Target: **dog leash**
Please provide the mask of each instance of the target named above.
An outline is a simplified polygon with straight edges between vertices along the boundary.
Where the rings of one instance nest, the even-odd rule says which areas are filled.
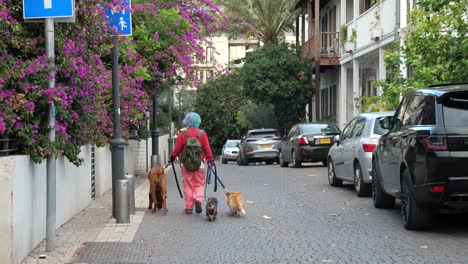
[[[207,180],[208,184],[210,184],[211,172],[212,172],[215,178],[215,183],[214,192],[218,191],[217,190],[217,182],[219,182],[223,188],[224,190],[225,188],[225,186],[219,177],[217,173],[217,168],[215,164],[212,165],[214,166],[210,167],[212,166],[208,166],[207,176]],[[212,167],[214,167],[214,169],[212,168]]]
[[[181,198],[183,198],[183,197],[179,184],[177,177],[176,171],[175,168],[174,163],[175,162],[171,161],[172,166],[175,179],[178,190],[179,193]]]

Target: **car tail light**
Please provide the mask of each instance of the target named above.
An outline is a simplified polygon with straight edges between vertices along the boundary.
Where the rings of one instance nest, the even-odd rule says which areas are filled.
[[[437,137],[431,136],[433,137],[425,137],[421,138],[421,140],[426,148],[429,150],[437,151],[444,150],[448,150],[447,141],[445,137]]]
[[[246,142],[252,142],[257,141],[257,139],[247,139]]]
[[[373,143],[363,143],[362,147],[363,147],[364,152],[373,152],[377,144]]]
[[[431,188],[431,192],[437,193],[441,193],[444,192],[444,186],[434,186]]]
[[[303,136],[299,138],[298,144],[301,145],[308,145],[309,143],[308,139],[306,138],[308,137]]]
[[[251,147],[244,147],[245,152],[249,152],[253,150],[252,149]]]
[[[365,141],[362,145],[364,153],[365,152],[373,152],[375,149],[377,145],[378,141],[376,140],[371,140],[366,142]]]

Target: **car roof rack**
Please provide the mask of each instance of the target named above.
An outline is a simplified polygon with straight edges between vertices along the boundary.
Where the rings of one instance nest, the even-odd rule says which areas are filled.
[[[458,83],[442,83],[438,84],[428,85],[428,87],[434,87],[447,86],[460,85],[464,85],[468,84],[467,82],[460,82]]]

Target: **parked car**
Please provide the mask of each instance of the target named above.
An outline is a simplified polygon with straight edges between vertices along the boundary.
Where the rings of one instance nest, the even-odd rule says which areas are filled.
[[[433,214],[443,212],[447,213],[464,211],[468,211],[468,83],[466,84],[438,85],[425,89],[408,92],[401,101],[394,116],[382,119],[381,128],[390,130],[381,137],[372,159],[373,164],[372,193],[373,203],[376,208],[386,208],[393,207],[395,198],[401,199],[401,214],[404,226],[408,229],[421,229],[430,228],[433,223]]]
[[[339,186],[343,181],[352,182],[354,186],[357,196],[362,197],[371,195],[372,152],[373,152],[381,135],[388,131],[380,127],[380,122],[383,118],[393,116],[394,112],[377,112],[375,113],[363,113],[353,118],[346,126],[341,134],[335,138],[335,143],[330,149],[328,155],[328,176],[329,184],[333,186]]]
[[[340,134],[340,129],[335,124],[329,123],[301,123],[293,126],[285,137],[281,144],[279,162],[281,167],[287,167],[291,163],[297,168],[302,166],[302,162],[322,162],[325,167],[327,164],[327,155],[330,148],[333,145],[335,136]]]
[[[249,164],[249,162],[266,162],[267,164],[271,164],[278,161],[279,151],[278,149],[281,142],[281,137],[279,131],[276,129],[256,129],[252,130],[249,130],[246,134],[242,139],[239,145],[239,155],[237,160],[237,164],[240,165],[245,166]]]
[[[228,139],[223,146],[221,160],[223,164],[227,164],[228,161],[237,161],[237,160],[239,153],[239,146],[240,140],[236,140]]]

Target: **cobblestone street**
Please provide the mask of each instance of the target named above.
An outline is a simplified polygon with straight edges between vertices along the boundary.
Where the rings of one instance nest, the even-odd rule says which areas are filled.
[[[226,165],[218,165],[219,174],[228,189],[234,191],[241,191],[244,195],[247,216],[240,218],[229,216],[222,192],[213,193],[213,184],[209,187],[207,196],[216,196],[220,200],[218,220],[214,223],[206,221],[205,215],[182,215],[183,203],[178,196],[175,188],[170,189],[168,215],[146,213],[134,241],[148,242],[151,246],[151,263],[448,263],[466,263],[468,256],[468,232],[467,217],[440,217],[441,224],[439,228],[423,232],[408,231],[404,229],[399,213],[399,207],[389,210],[374,209],[370,198],[357,198],[350,185],[337,188],[329,186],[326,177],[326,168],[313,164],[298,169],[292,168],[281,168],[277,165],[252,165],[242,168],[230,162]],[[168,177],[171,187],[174,187],[172,172]]]
[[[281,168],[277,165],[253,165],[242,167],[230,163],[226,165],[218,164],[218,172],[227,189],[243,192],[247,214],[241,218],[230,216],[221,187],[214,194],[212,184],[208,186],[207,195],[219,198],[218,215],[216,222],[208,222],[204,214],[183,215],[184,204],[178,195],[171,169],[167,174],[169,191],[168,196],[169,213],[165,216],[160,212],[153,214],[146,209],[148,184],[145,176],[137,177],[136,200],[136,215],[132,216],[131,223],[126,225],[115,224],[115,220],[110,217],[110,193],[94,201],[92,205],[57,230],[57,249],[50,253],[44,253],[44,242],[25,259],[24,263],[83,263],[75,261],[85,244],[97,242],[100,247],[106,246],[107,250],[98,251],[97,259],[84,263],[117,263],[113,261],[102,261],[117,248],[130,257],[134,252],[130,250],[141,245],[149,247],[148,263],[390,263],[432,263],[465,264],[468,257],[468,216],[439,216],[439,227],[430,231],[418,232],[404,230],[401,222],[398,205],[392,210],[374,210],[370,198],[357,198],[350,185],[336,188],[328,185],[325,168],[315,164],[306,165],[302,168]],[[128,261],[123,263],[145,263]],[[41,260],[40,255],[46,256]]]

